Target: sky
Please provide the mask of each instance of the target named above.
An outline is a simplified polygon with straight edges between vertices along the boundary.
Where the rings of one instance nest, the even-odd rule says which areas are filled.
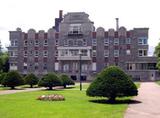
[[[63,10],[64,15],[68,12],[86,12],[89,16],[90,20],[94,22],[95,27],[104,27],[106,31],[110,28],[116,28],[115,18],[119,17],[119,25],[127,28],[128,31],[134,28],[145,27],[149,28],[149,41],[150,48],[149,53],[152,53],[154,48],[158,44],[160,37],[160,1],[158,0],[0,0],[0,39],[3,47],[7,47],[9,44],[9,31],[14,31],[19,26],[25,33],[28,29],[33,28],[37,31],[42,30],[46,31],[54,25],[54,20],[59,14],[59,10]]]

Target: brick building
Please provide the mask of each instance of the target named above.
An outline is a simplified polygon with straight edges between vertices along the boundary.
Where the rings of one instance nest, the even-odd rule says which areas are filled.
[[[118,19],[116,19],[117,26],[116,29],[109,29],[106,31],[103,27],[99,27],[95,30],[94,23],[89,19],[89,15],[84,12],[71,12],[64,15],[61,10],[59,13],[59,18],[55,18],[55,26],[51,28],[46,32],[42,30],[37,32],[33,29],[29,29],[28,32],[24,32],[19,28],[15,31],[10,31],[10,40],[11,44],[8,49],[10,56],[10,70],[17,70],[23,74],[34,73],[37,75],[41,76],[49,72],[66,73],[76,80],[78,79],[80,57],[81,59],[81,68],[83,80],[84,79],[90,80],[92,76],[99,72],[104,68],[111,65],[115,65],[121,68],[135,79],[145,80],[149,80],[158,79],[159,75],[158,71],[156,69],[156,57],[148,57],[148,28],[135,28],[131,30],[128,30],[124,27],[119,27],[118,23]]]

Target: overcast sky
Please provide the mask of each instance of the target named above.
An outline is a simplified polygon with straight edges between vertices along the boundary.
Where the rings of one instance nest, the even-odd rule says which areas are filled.
[[[29,28],[33,28],[37,31],[42,30],[48,31],[47,30],[54,25],[54,18],[58,16],[58,11],[63,10],[65,15],[68,12],[84,12],[88,13],[91,20],[94,21],[96,27],[102,26],[107,30],[110,28],[115,28],[115,18],[118,17],[120,26],[125,26],[128,30],[132,29],[136,27],[146,27],[150,28],[149,31],[149,45],[153,47],[156,46],[159,41],[160,35],[160,0],[0,0],[0,39],[2,43],[3,47],[9,45],[9,35],[8,31],[14,30],[19,27],[26,32]]]

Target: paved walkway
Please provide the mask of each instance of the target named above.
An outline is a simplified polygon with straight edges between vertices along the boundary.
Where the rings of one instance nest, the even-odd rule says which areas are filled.
[[[44,90],[46,88],[43,87],[41,88],[27,88],[20,90],[15,90],[17,89],[13,90],[2,90],[0,91],[0,95],[10,94],[22,92],[26,92],[33,91]]]
[[[141,87],[139,89],[139,95],[134,98],[134,100],[136,100],[140,102],[142,103],[140,103],[130,104],[126,112],[125,117],[126,118],[160,118],[160,86],[153,82],[143,82],[145,83],[141,83]]]

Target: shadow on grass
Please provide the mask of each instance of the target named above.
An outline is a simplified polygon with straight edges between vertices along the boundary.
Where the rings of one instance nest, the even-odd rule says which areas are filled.
[[[101,104],[136,104],[143,103],[140,101],[127,99],[123,100],[117,100],[113,103],[112,103],[105,99],[101,99],[99,100],[89,100],[89,102],[91,102]]]

